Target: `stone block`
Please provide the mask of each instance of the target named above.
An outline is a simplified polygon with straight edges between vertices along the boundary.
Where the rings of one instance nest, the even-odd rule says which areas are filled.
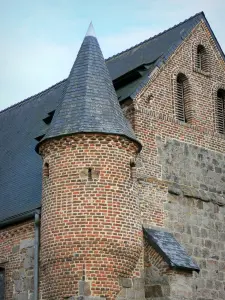
[[[119,299],[120,298],[124,298],[125,300],[126,296],[126,291],[127,289],[126,288],[122,288],[117,297]]]
[[[129,288],[128,290],[127,288],[126,294],[126,298],[130,300],[136,299],[135,298],[135,290],[133,288]]]
[[[28,292],[22,292],[22,293],[15,295],[15,300],[29,300]]]
[[[30,293],[29,296],[29,300],[34,300],[34,293]]]
[[[141,290],[135,291],[135,299],[138,300],[145,300],[145,290],[143,289]]]
[[[129,278],[120,278],[119,281],[120,281],[120,285],[125,288],[131,288],[132,286],[132,280]]]
[[[24,289],[26,290],[33,291],[34,289],[34,278],[32,277],[28,277],[24,279]]]
[[[159,285],[154,285],[152,286],[147,286],[145,289],[145,296],[146,298],[157,297],[163,297],[162,287]]]
[[[134,290],[139,291],[144,289],[144,279],[142,278],[134,278],[133,281],[133,286]]]
[[[174,184],[170,185],[168,188],[168,192],[175,195],[180,195],[181,194],[181,190],[179,186],[180,185]]]
[[[22,280],[14,280],[14,285],[16,293],[17,292],[22,292],[23,290],[23,284]]]
[[[24,268],[20,268],[19,271],[20,277],[21,279],[26,277],[28,275],[29,277],[29,274],[26,273]],[[32,276],[33,274],[33,269],[32,271]]]
[[[34,262],[33,258],[29,256],[25,256],[25,258],[23,262],[23,265],[24,269],[30,269],[34,267]]]
[[[90,282],[84,281],[79,281],[78,284],[78,291],[79,295],[86,296],[90,296],[91,294],[91,287]]]
[[[19,270],[16,270],[12,272],[12,279],[15,280],[19,280],[20,278],[20,274]]]
[[[21,240],[20,243],[20,250],[24,249],[25,248],[33,247],[34,245],[34,239],[27,239],[25,240]]]
[[[26,250],[27,256],[28,256],[32,258],[34,258],[34,247],[31,247],[27,248],[27,252]]]

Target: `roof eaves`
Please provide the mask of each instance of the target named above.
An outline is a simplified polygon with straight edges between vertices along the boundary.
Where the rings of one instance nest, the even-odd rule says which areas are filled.
[[[35,212],[41,208],[39,207],[36,208],[29,211],[23,212],[25,213],[18,214],[8,218],[4,219],[0,221],[0,228],[4,228],[8,226],[13,225],[17,223],[23,222],[31,219],[34,218]]]
[[[111,135],[119,136],[117,135],[119,135],[127,139],[131,140],[137,144],[138,148],[138,152],[140,152],[142,149],[142,145],[140,141],[139,140],[132,137],[128,137],[128,136],[124,134],[120,134],[112,132],[93,131],[78,131],[80,132],[70,133],[64,133],[57,136],[49,137],[46,140],[50,140],[55,139],[55,140],[60,139],[63,137],[65,137],[73,135],[91,134]],[[41,154],[39,152],[40,146],[45,140],[45,139],[44,140],[45,134],[43,137],[35,147],[35,150],[37,154]],[[124,98],[123,100],[125,100]]]

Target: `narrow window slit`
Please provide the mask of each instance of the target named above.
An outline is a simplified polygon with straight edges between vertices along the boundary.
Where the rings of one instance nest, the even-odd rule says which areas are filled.
[[[88,168],[88,180],[91,181],[92,181],[92,168]]]
[[[188,80],[186,76],[184,74],[180,73],[179,73],[177,77],[176,84],[176,103],[175,101],[176,108],[175,106],[176,112],[176,116],[179,121],[186,122],[191,118],[191,109],[189,101],[189,89]]]
[[[218,133],[223,134],[225,133],[225,90],[221,89],[219,89],[217,93],[216,105],[216,109],[217,125],[217,129]]]
[[[49,177],[49,164],[47,163],[44,164],[43,173],[44,177]]]
[[[197,54],[196,65],[197,69],[201,70],[205,72],[208,72],[208,64],[207,53],[205,47],[202,45],[198,45],[197,50]]]

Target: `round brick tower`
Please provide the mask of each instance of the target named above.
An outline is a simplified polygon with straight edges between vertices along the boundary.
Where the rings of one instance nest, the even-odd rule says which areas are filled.
[[[142,230],[134,185],[134,179],[131,175],[131,160],[134,159],[141,147],[128,123],[124,117],[121,109],[107,68],[91,24],[82,44],[68,79],[66,89],[61,104],[56,110],[52,121],[47,132],[37,148],[43,159],[43,187],[41,229],[41,251],[40,258],[41,280],[41,291],[43,300],[56,299],[64,299],[68,297],[78,295],[78,284],[81,279],[90,284],[90,296],[103,296],[110,300],[115,299],[120,289],[119,284],[119,277],[132,277],[138,262],[142,247]]]

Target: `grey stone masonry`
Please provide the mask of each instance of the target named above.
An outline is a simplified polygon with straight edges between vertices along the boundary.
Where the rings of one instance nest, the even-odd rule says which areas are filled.
[[[192,286],[194,295],[193,300],[210,300],[214,299],[225,300],[225,286],[224,282],[225,278],[225,223],[225,207],[209,202],[204,202],[201,200],[180,195],[169,194],[168,195],[168,203],[165,204],[165,209],[167,213],[168,217],[165,221],[165,225],[173,234],[186,250],[188,253],[200,267],[200,273],[193,272],[193,282]]]
[[[121,278],[120,280],[121,290],[116,299],[117,300],[133,300],[131,299],[138,300],[145,300],[144,282],[144,278],[132,278],[134,279],[126,278]]]
[[[225,156],[220,153],[203,148],[190,144],[185,143],[172,139],[167,139],[165,143],[162,142],[160,137],[157,137],[158,153],[158,161],[162,169],[162,179],[168,181],[184,186],[183,190],[186,195],[201,199],[205,201],[212,201],[224,205],[225,203],[224,197],[225,195]]]

